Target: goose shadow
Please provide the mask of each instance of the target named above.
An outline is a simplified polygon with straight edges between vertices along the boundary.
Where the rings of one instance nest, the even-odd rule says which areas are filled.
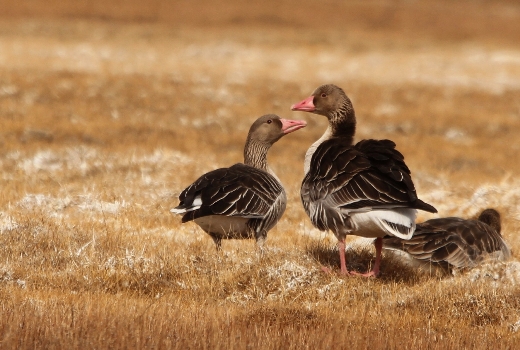
[[[383,250],[380,272],[376,280],[386,283],[403,283],[409,285],[416,285],[432,278],[441,279],[448,278],[453,275],[446,269],[424,266],[418,267],[414,266],[402,257],[392,252]],[[339,275],[340,271],[340,265],[339,252],[337,247],[328,245],[319,242],[310,244],[305,248],[306,253],[324,268],[328,269],[334,273]],[[371,247],[365,246],[359,247],[347,247],[346,252],[347,270],[363,273],[371,269],[375,260],[375,252]]]

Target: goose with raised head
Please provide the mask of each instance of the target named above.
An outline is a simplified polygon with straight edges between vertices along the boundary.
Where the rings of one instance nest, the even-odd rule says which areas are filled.
[[[472,268],[487,260],[504,261],[510,258],[511,254],[510,249],[501,234],[501,223],[500,214],[494,209],[484,209],[477,219],[465,219],[457,217],[436,218],[417,224],[415,233],[410,240],[402,240],[397,237],[383,237],[383,249],[405,252],[411,257],[412,261],[440,267],[445,269],[460,268]]]
[[[183,214],[182,223],[193,221],[212,237],[219,251],[222,239],[236,239],[255,238],[261,248],[269,230],[274,227],[285,211],[286,203],[286,194],[282,185],[267,163],[267,154],[270,147],[282,137],[306,126],[306,121],[283,119],[276,115],[270,114],[259,118],[251,125],[244,148],[244,163],[238,163],[228,168],[220,168],[204,174],[182,192],[179,197],[180,204],[170,211],[175,214]]]
[[[356,117],[352,103],[342,89],[332,84],[319,86],[311,96],[292,106],[292,111],[303,111],[325,116],[329,123],[325,133],[307,151],[304,164],[305,175],[301,188],[301,197],[304,208],[314,226],[321,230],[330,230],[337,236],[342,275],[378,276],[381,257],[382,237],[390,235],[409,240],[415,230],[416,209],[432,212],[436,212],[435,208],[419,199],[412,181],[410,171],[404,161],[403,155],[395,149],[395,143],[389,140],[363,140],[355,144]],[[345,239],[347,235],[354,235],[375,238],[376,259],[372,270],[363,274],[346,270]]]

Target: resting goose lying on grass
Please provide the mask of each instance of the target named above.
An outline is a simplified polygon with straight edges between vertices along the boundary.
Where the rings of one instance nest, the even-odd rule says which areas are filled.
[[[502,261],[509,259],[511,255],[509,247],[501,235],[500,213],[493,209],[485,209],[476,220],[468,220],[456,217],[449,217],[432,219],[416,225],[416,230],[410,241],[388,236],[383,238],[383,248],[405,252],[415,261],[445,268],[473,268],[487,259]]]

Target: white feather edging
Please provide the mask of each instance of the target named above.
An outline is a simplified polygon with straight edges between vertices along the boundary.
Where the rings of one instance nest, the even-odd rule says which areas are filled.
[[[415,221],[417,213],[416,209],[406,208],[397,208],[390,210],[374,210],[367,212],[351,213],[351,218],[354,228],[352,234],[370,238],[382,237],[386,235],[390,235],[398,237],[402,239],[410,239],[415,231],[416,226]],[[406,233],[400,232],[395,225],[407,228]]]
[[[200,208],[202,204],[202,200],[200,196],[200,195],[194,198],[191,206],[187,208],[172,208],[170,211],[171,213],[176,214],[180,214],[196,210]]]

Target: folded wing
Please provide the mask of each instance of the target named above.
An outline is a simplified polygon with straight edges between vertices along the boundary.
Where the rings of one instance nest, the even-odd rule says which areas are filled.
[[[329,228],[332,221],[341,221],[341,213],[351,213],[367,211],[378,209],[411,208],[433,212],[437,212],[434,207],[418,199],[415,188],[410,175],[410,171],[404,162],[404,158],[400,152],[395,149],[395,143],[389,140],[364,140],[353,146],[346,145],[338,138],[332,138],[324,142],[318,147],[311,160],[310,171],[306,174],[302,186],[301,196],[304,207],[316,226],[323,230]]]
[[[417,225],[415,235],[409,240],[401,240],[395,237],[384,237],[382,246],[387,249],[400,250],[410,254],[414,259],[444,265],[450,265],[457,268],[474,267],[480,263],[486,256],[495,254],[500,261],[509,258],[510,254],[509,248],[500,235],[490,226],[477,220],[466,220],[459,218],[451,217],[447,218],[433,219]]]
[[[179,214],[185,213],[182,219],[183,223],[205,216],[214,215],[219,215],[257,219],[263,219],[273,208],[274,204],[280,202],[279,197],[283,195],[284,191],[280,183],[271,175],[264,171],[240,163],[228,168],[217,169],[203,175],[179,195],[180,205],[170,211]]]

